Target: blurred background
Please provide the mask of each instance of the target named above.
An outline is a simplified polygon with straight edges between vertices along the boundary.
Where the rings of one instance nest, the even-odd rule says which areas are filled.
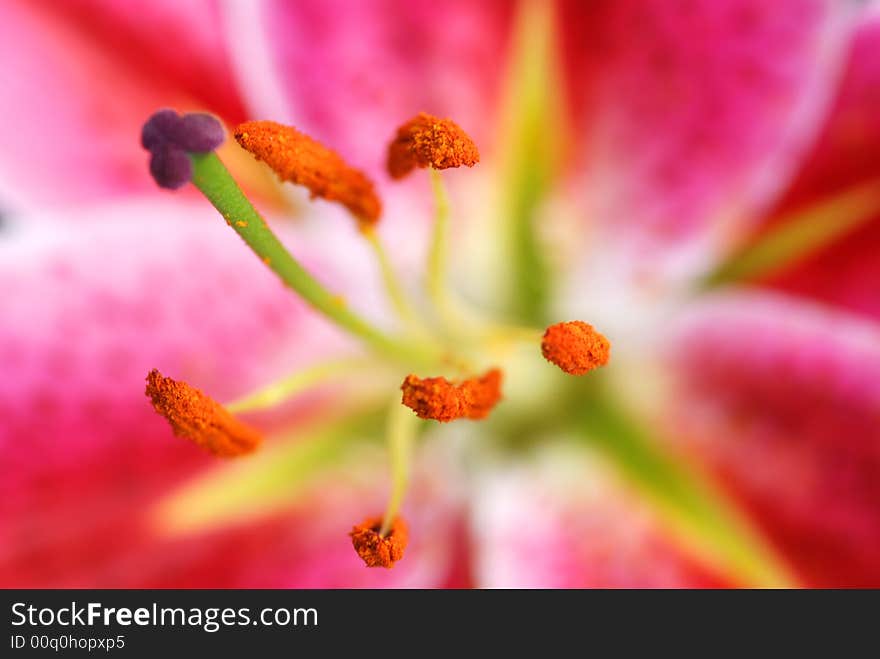
[[[878,4],[843,0],[505,0],[432,2],[396,0],[211,1],[5,0],[0,6],[0,441],[0,585],[7,587],[522,587],[879,586],[880,577],[880,43]],[[390,483],[384,441],[387,405],[407,370],[382,362],[314,386],[246,419],[267,432],[266,448],[247,460],[221,461],[176,438],[144,397],[144,377],[154,367],[227,403],[280,377],[361,352],[360,346],[301,303],[254,257],[192,186],[172,193],[154,185],[139,141],[141,125],[156,109],[211,112],[230,130],[246,119],[269,119],[298,126],[373,178],[385,208],[379,232],[410,293],[420,299],[434,200],[423,171],[395,184],[384,170],[387,146],[399,125],[420,111],[455,119],[481,147],[478,167],[444,174],[453,210],[450,288],[474,314],[539,331],[556,320],[585,319],[610,337],[613,357],[607,370],[575,381],[542,362],[538,345],[484,346],[480,358],[505,370],[505,399],[487,422],[421,427],[404,514],[412,527],[406,557],[392,570],[366,570],[346,537],[352,525],[383,510]],[[354,308],[382,327],[394,327],[376,266],[355,225],[335,205],[309,199],[228,140],[217,153],[292,252]]]

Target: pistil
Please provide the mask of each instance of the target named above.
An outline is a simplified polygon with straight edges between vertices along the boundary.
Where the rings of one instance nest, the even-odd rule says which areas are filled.
[[[474,324],[467,317],[451,304],[446,286],[449,224],[449,201],[439,170],[462,167],[472,167],[479,162],[480,157],[478,148],[470,137],[460,126],[450,119],[442,119],[422,112],[400,126],[388,148],[387,167],[390,177],[401,180],[416,168],[429,169],[435,204],[435,215],[431,242],[429,247],[426,282],[428,294],[444,324],[447,332],[457,330],[462,326]]]
[[[429,170],[437,210],[427,265],[427,290],[445,326],[440,330],[446,348],[441,349],[407,297],[375,229],[381,215],[381,204],[370,179],[362,172],[348,165],[339,154],[290,126],[262,121],[243,123],[233,131],[239,144],[274,170],[282,180],[307,187],[313,196],[340,203],[351,213],[375,255],[392,304],[411,332],[402,338],[385,333],[356,314],[312,276],[282,244],[212,150],[224,141],[224,130],[213,116],[198,114],[181,116],[164,109],[149,119],[143,128],[142,145],[151,152],[150,169],[160,186],[175,189],[190,181],[196,186],[251,249],[282,281],[321,314],[390,360],[413,368],[458,371],[460,378],[406,376],[386,416],[386,437],[391,469],[390,494],[384,516],[367,519],[350,532],[354,548],[368,566],[390,567],[402,557],[409,532],[399,513],[409,484],[411,455],[421,418],[446,423],[459,419],[484,420],[502,400],[503,371],[493,366],[478,376],[470,361],[486,363],[494,342],[529,341],[536,349],[539,340],[543,356],[569,374],[582,375],[608,362],[610,343],[588,323],[573,321],[549,326],[541,339],[539,330],[478,321],[451,304],[446,286],[449,231],[449,203],[439,170],[477,164],[480,154],[470,137],[454,122],[422,113],[400,126],[388,150],[388,170],[393,178],[401,178],[418,167]],[[170,422],[174,432],[221,456],[236,456],[252,451],[260,444],[261,435],[201,391],[152,371],[148,377],[147,393],[157,411]],[[244,411],[269,408],[309,388],[339,377],[361,367],[376,368],[376,358],[366,360],[326,362],[269,385],[232,403],[232,410]]]

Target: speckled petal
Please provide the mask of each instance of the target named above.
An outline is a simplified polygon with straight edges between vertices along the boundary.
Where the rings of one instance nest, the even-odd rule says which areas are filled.
[[[774,209],[764,227],[774,226],[779,218],[791,211],[806,208],[833,195],[872,180],[880,182],[880,56],[880,12],[875,7],[860,27],[851,50],[846,74],[832,112],[820,138],[791,187]],[[761,283],[787,292],[819,300],[880,319],[880,231],[880,210],[868,222],[804,260],[767,278]]]
[[[0,242],[0,273],[5,285],[0,301],[0,419],[0,449],[4,457],[4,475],[0,482],[0,582],[43,584],[122,583],[134,573],[113,573],[151,541],[141,526],[153,500],[215,462],[194,447],[173,437],[167,423],[153,412],[144,394],[144,376],[153,367],[195,384],[222,402],[334,351],[341,341],[326,323],[310,314],[240,241],[209,206],[169,198],[162,202],[129,202],[11,223]]]
[[[725,237],[717,232],[737,230],[787,182],[796,160],[815,135],[835,83],[850,24],[848,3],[825,0],[631,0],[582,3],[574,1],[563,3],[563,34],[578,148],[574,155],[581,168],[579,189],[587,204],[585,217],[599,224],[603,252],[622,242],[633,260],[643,261],[642,268],[682,258],[679,252],[700,240],[714,243]],[[698,257],[704,264],[713,254],[704,245]]]
[[[179,110],[210,110],[232,123],[242,120],[244,111],[223,52],[223,40],[215,3],[205,0],[183,3],[172,0],[159,0],[145,4],[107,0],[73,0],[65,2],[11,0],[0,4],[0,58],[4,63],[2,78],[4,101],[0,106],[3,146],[0,150],[0,207],[45,208],[47,204],[82,202],[156,189],[145,167],[144,155],[137,144],[142,122],[159,107],[175,107]]]
[[[720,298],[693,311],[678,334],[673,370],[680,384],[675,429],[692,452],[706,463],[746,506],[810,584],[818,586],[880,586],[880,472],[880,326],[860,318],[776,295],[743,295]]]
[[[421,110],[457,121],[481,146],[493,136],[493,120],[504,63],[504,54],[513,3],[494,0],[475,2],[457,0],[441,3],[418,0],[368,0],[354,3],[343,0],[307,0],[294,3],[272,0],[262,3],[256,12],[249,6],[229,7],[228,26],[235,36],[232,47],[250,103],[261,117],[294,124],[344,155],[354,165],[375,173],[383,172],[387,145],[393,138],[398,125]]]

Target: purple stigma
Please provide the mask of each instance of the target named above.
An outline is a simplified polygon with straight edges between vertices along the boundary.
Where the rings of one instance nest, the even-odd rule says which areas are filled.
[[[187,151],[199,153],[204,153],[212,151],[221,145],[225,139],[225,133],[221,124],[214,116],[203,113],[190,113],[184,115],[177,128],[176,143]]]
[[[141,136],[141,143],[143,147],[148,150],[152,150],[160,144],[173,139],[172,136],[179,132],[179,127],[182,121],[178,114],[174,110],[168,109],[164,109],[156,112],[147,120],[143,126]]]
[[[169,142],[162,142],[151,150],[150,173],[158,185],[163,188],[175,190],[183,186],[191,180],[193,173],[192,161],[185,150]]]
[[[156,112],[144,123],[141,135],[141,145],[151,153],[150,172],[159,187],[177,190],[192,179],[192,162],[189,157],[188,153],[209,153],[222,144],[225,139],[225,132],[220,122],[213,116],[203,113],[190,113],[182,117],[173,110],[165,109]]]

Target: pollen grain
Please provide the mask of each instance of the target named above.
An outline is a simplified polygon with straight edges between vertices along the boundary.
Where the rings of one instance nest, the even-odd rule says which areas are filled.
[[[592,326],[582,321],[568,321],[548,326],[543,337],[541,347],[543,356],[566,373],[573,375],[582,375],[607,364],[610,358],[610,341]]]
[[[392,178],[399,179],[405,177],[416,167],[425,168],[430,167],[438,170],[463,166],[473,167],[480,160],[479,152],[474,142],[463,129],[450,119],[441,119],[422,112],[399,127],[395,137],[389,146],[387,165],[388,171]]]
[[[168,420],[175,435],[190,440],[214,454],[223,457],[234,457],[252,452],[261,444],[262,436],[258,431],[240,421],[212,398],[185,382],[162,376],[158,370],[154,369],[147,376],[146,395],[150,398],[155,411]]]
[[[248,121],[237,126],[234,133],[236,141],[256,158],[263,161],[283,180],[307,187],[313,198],[318,197],[343,204],[363,226],[369,226],[377,223],[381,215],[381,204],[373,184],[363,172],[348,165],[339,154],[293,127],[270,121]]]
[[[500,369],[492,369],[480,377],[470,378],[457,383],[452,382],[443,377],[420,378],[413,374],[407,376],[401,386],[403,394],[402,403],[414,411],[419,418],[448,422],[461,418],[480,420],[487,416],[502,397],[501,391],[502,375]]]
[[[365,519],[361,524],[354,526],[350,534],[354,548],[367,567],[377,567],[392,568],[397,561],[402,559],[408,540],[408,528],[402,517],[397,516],[394,520],[390,530],[384,537],[379,534],[382,523],[382,517],[374,517]]]

